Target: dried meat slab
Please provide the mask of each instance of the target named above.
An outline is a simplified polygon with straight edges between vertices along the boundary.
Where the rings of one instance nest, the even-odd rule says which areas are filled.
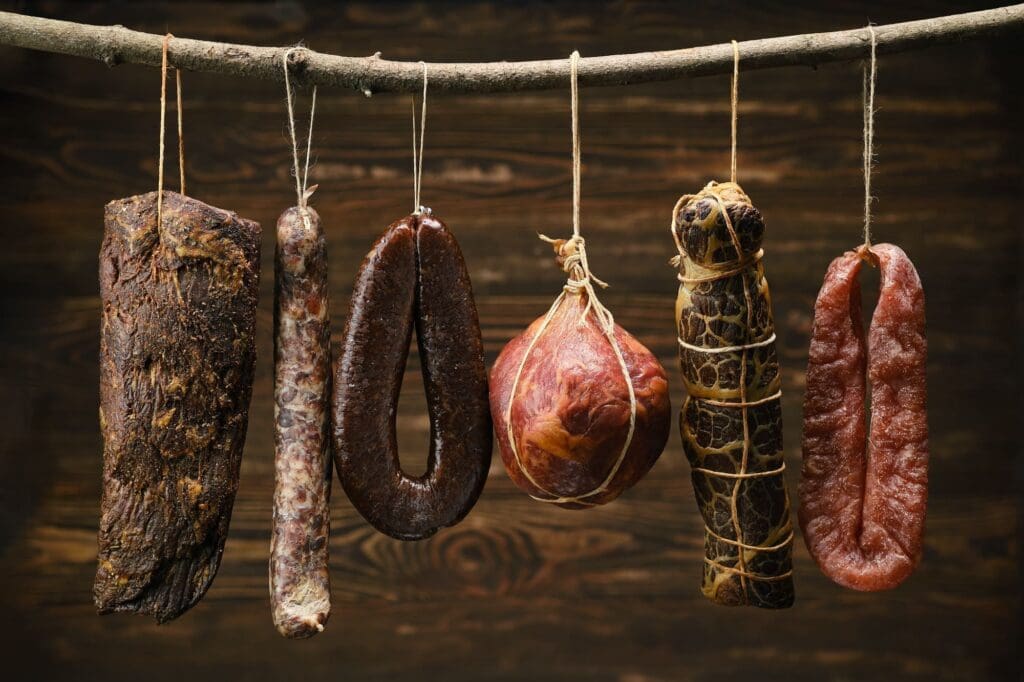
[[[260,228],[257,223],[173,192],[164,192],[161,226],[157,226],[156,192],[110,202],[105,209],[105,231],[100,254],[100,286],[102,301],[100,364],[100,423],[104,440],[103,491],[94,599],[100,613],[124,611],[152,615],[159,622],[170,621],[197,603],[209,587],[219,567],[235,495],[248,418],[255,358],[254,335],[259,273]]]

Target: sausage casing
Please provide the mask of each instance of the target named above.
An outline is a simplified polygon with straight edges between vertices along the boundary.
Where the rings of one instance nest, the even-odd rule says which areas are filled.
[[[409,216],[392,224],[376,242],[361,266],[354,288],[335,379],[333,399],[335,460],[342,485],[355,508],[381,532],[402,540],[422,539],[462,519],[476,502],[485,482],[491,456],[492,434],[482,342],[470,281],[458,244],[443,223],[429,214]],[[413,326],[417,334],[430,423],[430,443],[426,473],[419,477],[410,477],[401,470],[396,443],[395,416]]]
[[[870,247],[870,255],[861,250],[848,252],[831,263],[816,303],[813,333],[809,356],[804,410],[803,459],[799,519],[807,547],[825,574],[841,585],[858,590],[873,591],[895,587],[913,572],[921,557],[926,506],[929,458],[926,411],[926,353],[924,294],[918,274],[905,252],[892,244],[878,244]],[[880,293],[865,344],[862,316],[859,276],[864,257],[876,259],[881,269]],[[866,439],[865,366],[871,389],[870,437]]]
[[[275,264],[275,488],[270,566],[270,586],[273,620],[280,634],[292,638],[308,637],[322,631],[330,613],[330,591],[328,567],[329,511],[331,464],[329,444],[330,358],[330,334],[326,243],[317,212],[311,208],[289,208],[278,219]]]

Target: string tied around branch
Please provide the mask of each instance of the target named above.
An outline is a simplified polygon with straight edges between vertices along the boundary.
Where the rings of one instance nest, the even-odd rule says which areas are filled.
[[[424,141],[425,136],[427,105],[428,79],[428,68],[426,62],[420,61],[423,76],[422,105],[420,118],[419,145],[417,151],[417,133],[415,96],[411,98],[412,111],[413,155],[413,186],[414,200],[413,215],[419,215],[425,211],[430,212],[420,204],[422,177]]]
[[[166,84],[169,61],[168,55],[170,39],[174,36],[170,33],[166,33],[162,41],[160,108],[160,122],[158,160],[157,217],[158,236],[160,224],[162,226],[162,204],[164,180],[165,135],[166,119]],[[180,194],[186,195],[185,164],[185,152],[183,130],[183,115],[181,70],[175,66],[176,83],[177,128],[178,138]]]
[[[313,129],[316,103],[317,89],[315,85],[312,90],[304,169],[300,177],[299,151],[297,142],[294,109],[294,96],[290,80],[290,57],[295,50],[305,49],[300,46],[295,46],[285,51],[282,58],[285,84],[288,119],[288,126],[291,143],[293,160],[293,173],[295,180],[297,199],[297,205],[307,225],[309,219],[306,209],[310,198],[318,186],[308,187],[308,178],[310,165]]]

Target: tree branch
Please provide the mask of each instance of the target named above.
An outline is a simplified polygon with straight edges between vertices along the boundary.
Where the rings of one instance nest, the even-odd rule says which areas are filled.
[[[119,26],[97,26],[0,12],[0,44],[103,60],[106,64],[133,63],[160,66],[162,36],[135,31]],[[586,86],[613,85],[659,81],[731,72],[733,57],[730,43],[685,49],[584,58],[579,61],[579,83]],[[386,60],[377,55],[366,57],[347,57],[300,49],[289,56],[293,74],[306,84],[352,88],[368,94],[379,92],[416,92],[422,87],[422,67],[419,63]],[[566,88],[569,77],[569,63],[567,59],[479,63],[428,63],[431,88],[459,92],[497,92]],[[1024,3],[1000,8],[875,27],[879,55],[990,36],[999,32],[1024,29]],[[867,54],[868,30],[859,29],[771,38],[741,42],[739,46],[743,70],[861,59]],[[277,81],[283,81],[282,60],[287,47],[263,47],[174,38],[169,47],[169,63],[182,69]]]

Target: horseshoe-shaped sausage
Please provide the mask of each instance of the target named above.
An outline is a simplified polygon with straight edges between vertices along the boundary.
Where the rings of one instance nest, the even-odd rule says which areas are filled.
[[[342,486],[357,510],[379,531],[402,540],[422,539],[461,520],[476,502],[485,482],[491,456],[492,432],[481,335],[468,272],[456,240],[443,223],[428,213],[410,216],[393,223],[377,241],[362,263],[354,288],[334,384],[334,424],[335,461]],[[414,320],[417,336],[430,422],[430,446],[426,474],[413,478],[401,470],[396,441],[395,418]]]

